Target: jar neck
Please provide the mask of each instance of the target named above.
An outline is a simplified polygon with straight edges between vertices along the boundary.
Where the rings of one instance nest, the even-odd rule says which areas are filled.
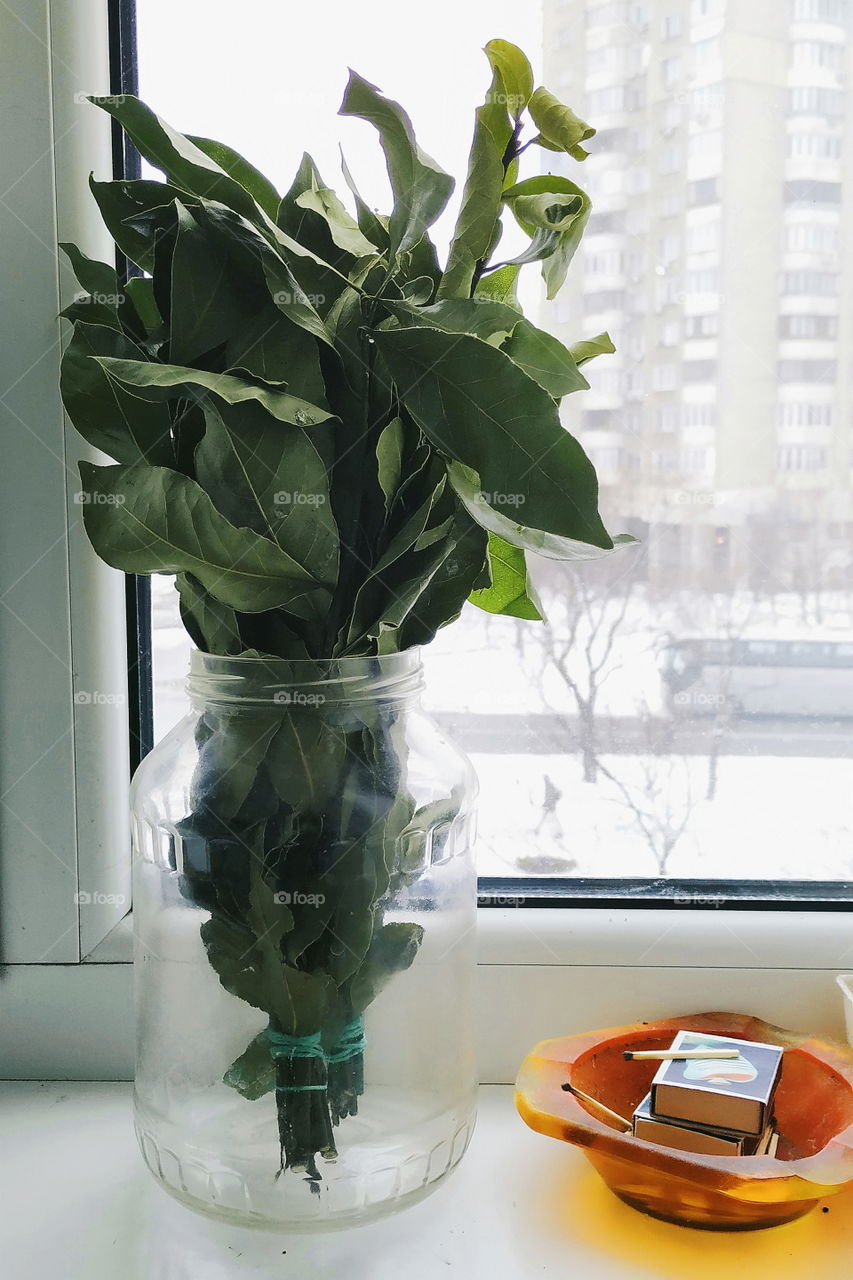
[[[220,656],[192,650],[187,687],[189,697],[195,707],[214,705],[226,707],[329,707],[339,705],[410,703],[417,699],[423,687],[423,670],[419,649],[409,649],[403,652],[374,657],[344,657],[336,659],[298,660],[249,656]]]

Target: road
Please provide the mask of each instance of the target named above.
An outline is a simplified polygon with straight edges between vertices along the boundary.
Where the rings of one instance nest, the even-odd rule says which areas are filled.
[[[745,717],[722,728],[719,746],[721,755],[756,757],[799,757],[843,759],[853,757],[853,720],[835,720],[788,717]],[[515,754],[556,754],[579,748],[579,718],[554,714],[463,714],[436,714],[436,718],[460,747],[469,753],[502,754],[509,749]],[[691,718],[680,722],[659,717],[642,720],[635,717],[597,717],[599,751],[609,754],[656,754],[707,755],[713,750],[714,719]]]

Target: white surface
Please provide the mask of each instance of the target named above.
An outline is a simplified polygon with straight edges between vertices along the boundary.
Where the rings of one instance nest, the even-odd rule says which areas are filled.
[[[715,1235],[654,1222],[620,1203],[606,1190],[578,1151],[528,1131],[514,1113],[511,1088],[483,1089],[480,1120],[471,1149],[456,1172],[425,1201],[389,1220],[357,1230],[315,1237],[261,1233],[210,1223],[180,1206],[159,1189],[141,1163],[131,1130],[129,1085],[7,1083],[0,1086],[0,1133],[4,1158],[0,1164],[0,1253],[4,1280],[304,1280],[428,1280],[455,1276],[469,1280],[530,1280],[534,1277],[569,1277],[573,1280],[686,1280],[749,1273],[751,1280],[811,1275],[851,1276],[853,1199],[847,1192],[833,1200],[828,1215],[817,1211],[798,1223],[747,1235]]]

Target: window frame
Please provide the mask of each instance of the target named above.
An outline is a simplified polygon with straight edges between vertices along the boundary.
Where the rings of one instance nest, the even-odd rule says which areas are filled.
[[[784,1023],[818,1021],[822,1030],[840,1032],[840,1004],[832,1005],[831,975],[853,955],[849,925],[853,883],[624,879],[544,880],[485,877],[479,882],[478,926],[481,992],[481,1073],[484,1081],[508,1081],[525,1048],[542,1035],[672,1011],[672,1000],[694,1008],[723,1003],[734,1009],[758,1002],[753,982],[763,975],[762,1013]],[[68,668],[49,716],[53,732],[69,733],[76,749],[61,764],[61,782],[71,802],[57,817],[73,830],[75,857],[71,873],[54,871],[44,851],[34,880],[24,846],[7,839],[15,857],[4,865],[3,899],[14,908],[14,930],[25,924],[26,944],[7,948],[0,986],[0,1078],[121,1079],[131,1075],[131,916],[114,903],[88,913],[72,900],[71,882],[83,893],[108,883],[128,894],[127,786],[131,762],[150,746],[150,599],[147,580],[127,580],[98,561],[78,526],[71,530],[63,573],[38,571],[37,589],[58,593],[63,611],[63,648]],[[35,120],[51,96],[50,137],[59,139],[66,112],[79,109],[72,95],[108,84],[112,93],[133,84],[132,1],[79,0],[70,13],[58,0],[30,0],[25,11],[42,40],[43,56],[26,83]],[[105,116],[91,110],[72,121],[71,138],[38,188],[39,201],[55,212],[50,238],[71,239],[101,258],[112,252],[84,184],[89,168],[104,172],[117,154]],[[131,693],[120,712],[94,733],[72,695],[79,686],[125,694]],[[58,357],[41,365],[39,379],[53,391],[51,427],[72,459],[88,452],[63,418],[55,389]],[[43,510],[73,511],[73,480],[53,477],[40,493]],[[28,795],[33,806],[57,794],[57,764],[41,771],[35,763]],[[44,289],[68,300],[69,285],[60,287],[55,263],[42,269]],[[50,943],[54,904],[69,935],[58,950]],[[9,734],[0,745],[0,759],[7,760],[28,741],[24,726],[16,742]],[[32,488],[0,515],[13,531]],[[20,643],[3,657],[22,660],[15,679],[33,667]]]

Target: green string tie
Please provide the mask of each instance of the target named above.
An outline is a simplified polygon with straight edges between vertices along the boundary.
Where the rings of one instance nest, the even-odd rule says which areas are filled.
[[[293,1036],[268,1028],[266,1034],[271,1046],[272,1056],[277,1059],[283,1058],[289,1060],[314,1058],[325,1062],[326,1056],[321,1043],[321,1037],[319,1032],[304,1036]],[[325,1090],[326,1084],[306,1084],[304,1085],[276,1086],[277,1091],[292,1092],[319,1091]]]
[[[365,1047],[365,1038],[362,1018],[358,1016],[346,1025],[334,1047],[326,1056],[327,1063],[332,1064],[343,1063],[351,1060],[362,1053]]]

